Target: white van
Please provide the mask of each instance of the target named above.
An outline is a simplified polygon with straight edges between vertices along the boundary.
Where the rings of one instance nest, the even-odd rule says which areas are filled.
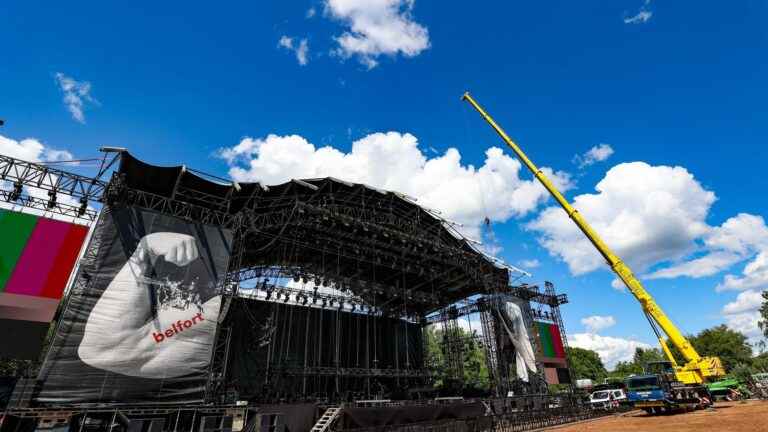
[[[616,408],[620,405],[625,404],[627,401],[626,393],[621,389],[608,389],[606,390],[600,390],[593,392],[590,396],[590,402],[593,408],[606,409]]]

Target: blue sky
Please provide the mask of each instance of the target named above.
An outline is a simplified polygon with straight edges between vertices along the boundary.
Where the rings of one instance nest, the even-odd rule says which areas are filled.
[[[0,17],[2,47],[0,108],[6,152],[30,138],[45,146],[30,153],[41,160],[63,149],[77,158],[92,157],[101,145],[124,146],[143,159],[160,164],[185,164],[219,175],[260,176],[250,166],[275,169],[265,180],[290,174],[343,173],[357,160],[375,164],[374,170],[349,174],[354,178],[404,189],[464,223],[469,234],[484,235],[478,224],[490,214],[501,257],[514,265],[536,259],[532,282],[550,280],[570,296],[571,304],[564,308],[567,329],[582,345],[598,349],[610,363],[623,356],[638,343],[654,344],[652,334],[632,296],[611,287],[611,272],[572,255],[586,248],[545,208],[554,204],[535,192],[525,195],[530,176],[496,154],[487,161],[487,148],[503,146],[485,123],[458,98],[469,89],[538,164],[561,172],[569,198],[592,193],[597,227],[609,231],[608,240],[647,276],[664,269],[678,269],[679,276],[647,280],[647,287],[686,333],[725,322],[755,337],[755,295],[768,284],[767,241],[763,241],[766,181],[768,4],[753,0],[714,7],[695,2],[625,0],[610,2],[465,2],[317,0],[313,1],[223,4],[167,2],[118,6],[103,2],[79,2],[77,6],[34,1],[7,3]],[[610,157],[582,167],[574,158],[604,143],[612,148]],[[452,194],[434,185],[439,171],[464,177]],[[590,316],[613,317],[614,324],[588,330],[581,320]],[[545,239],[574,241],[558,247],[541,244]],[[609,193],[596,193],[595,186],[603,179]],[[317,150],[325,145],[337,150],[330,156]],[[445,170],[424,170],[426,160]],[[414,175],[411,185],[394,176]],[[742,213],[754,216],[730,220]]]

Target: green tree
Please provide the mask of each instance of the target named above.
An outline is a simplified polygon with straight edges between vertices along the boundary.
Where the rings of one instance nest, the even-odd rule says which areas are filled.
[[[729,371],[737,365],[743,363],[747,364],[751,363],[752,351],[746,337],[742,333],[729,329],[726,325],[721,325],[709,329],[705,329],[695,336],[688,339],[700,355],[705,356],[715,356],[721,359],[726,370]]]
[[[614,379],[623,379],[631,375],[636,375],[643,374],[645,370],[645,365],[652,362],[663,361],[667,360],[660,349],[652,348],[647,349],[637,348],[633,356],[632,361],[618,362],[613,371],[610,372],[610,377]]]
[[[594,351],[580,348],[572,347],[569,351],[569,358],[575,379],[590,379],[594,382],[600,382],[607,376],[607,372],[598,354]]]
[[[637,348],[633,357],[633,363],[641,367],[641,370],[643,370],[646,364],[654,362],[664,361],[668,360],[661,350],[657,348],[648,348],[650,349]]]
[[[488,389],[490,385],[489,375],[485,358],[485,353],[482,344],[478,341],[476,331],[470,335],[462,330],[462,335],[466,336],[466,342],[464,354],[464,380],[466,386],[484,390]]]
[[[729,371],[739,363],[751,364],[752,350],[747,338],[742,333],[730,329],[724,324],[701,331],[696,335],[688,335],[687,338],[696,351],[702,356],[715,356],[721,359],[726,370]],[[682,354],[674,345],[670,344],[670,348],[678,364],[682,365],[686,363],[685,359]]]
[[[613,370],[609,374],[612,379],[622,379],[627,377],[631,375],[638,375],[643,373],[643,368],[633,361],[621,361],[616,364]]]
[[[763,290],[762,295],[763,301],[760,309],[759,310],[761,319],[758,324],[763,333],[764,337],[768,339],[768,290]]]
[[[457,333],[453,336],[454,340],[463,341],[463,362],[464,382],[466,386],[481,389],[489,389],[490,382],[484,350],[475,333],[470,333],[461,328],[456,328]],[[445,382],[447,367],[443,350],[443,331],[430,325],[426,330],[424,334],[426,346],[426,354],[425,363],[435,378],[435,385],[440,388]]]
[[[768,372],[768,352],[765,352],[752,358],[751,365],[753,373],[764,373]]]
[[[425,359],[425,365],[435,379],[435,385],[439,387],[442,385],[445,374],[444,364],[444,358],[441,345],[442,339],[441,332],[434,327],[436,326],[430,326],[425,329],[424,335],[426,348]]]

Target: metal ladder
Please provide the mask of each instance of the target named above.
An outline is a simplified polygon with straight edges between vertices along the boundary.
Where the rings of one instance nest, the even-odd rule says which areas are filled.
[[[311,432],[325,432],[329,430],[332,424],[339,416],[341,412],[341,407],[329,407],[324,413],[318,420],[311,430]]]

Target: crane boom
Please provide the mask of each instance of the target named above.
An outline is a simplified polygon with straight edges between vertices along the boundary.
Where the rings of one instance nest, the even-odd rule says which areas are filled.
[[[667,316],[644,287],[629,267],[615,254],[611,250],[577,210],[570,204],[549,179],[527,156],[522,150],[468,93],[463,94],[462,99],[470,103],[473,107],[513,151],[518,158],[534,175],[553,197],[604,258],[613,271],[623,282],[641,305],[643,312],[653,320],[663,331],[669,339],[685,358],[687,364],[675,367],[677,379],[685,383],[701,383],[709,379],[725,375],[720,359],[716,357],[701,357],[686,338]],[[665,353],[673,365],[677,364],[663,337],[659,335],[659,341]]]

